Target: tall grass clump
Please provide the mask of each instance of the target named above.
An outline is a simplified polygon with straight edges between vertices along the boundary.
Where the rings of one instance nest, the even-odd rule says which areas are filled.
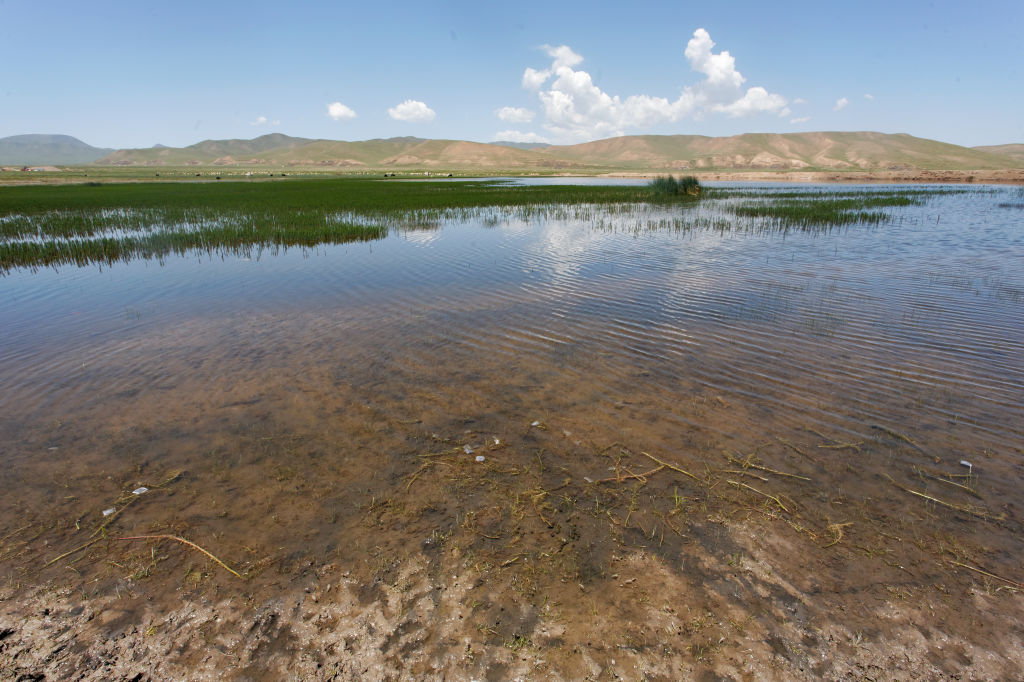
[[[678,179],[671,175],[655,177],[648,185],[648,186],[656,196],[662,197],[681,196],[699,196],[701,191],[701,186],[697,178],[693,176],[684,176]]]

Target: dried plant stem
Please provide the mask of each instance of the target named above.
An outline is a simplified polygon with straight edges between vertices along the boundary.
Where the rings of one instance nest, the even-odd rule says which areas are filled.
[[[74,554],[98,542],[104,538],[101,537],[97,537],[76,548],[66,552],[44,564],[43,569],[57,562],[62,559]]]
[[[656,473],[666,468],[664,464],[649,471],[638,474],[631,473],[627,475],[623,475],[621,474],[614,477],[594,481],[594,483],[600,483],[621,482],[632,479],[642,480],[646,480],[647,477]]]
[[[738,487],[742,487],[752,491],[774,501],[785,512],[789,513],[788,508],[780,501],[778,497],[761,491],[746,484],[731,480],[726,481],[732,485]]]
[[[699,482],[700,482],[700,479],[691,473],[677,466],[673,465],[645,452],[641,452],[641,454],[661,465],[675,471],[683,474]]]
[[[154,535],[130,536],[114,538],[117,540],[125,541],[138,540],[149,540],[170,539],[184,544],[202,553],[214,561],[226,570],[239,578],[243,578],[240,574],[231,568],[225,563],[207,550],[192,542],[183,538],[177,536],[166,534],[158,534]]]
[[[918,491],[913,490],[898,483],[890,476],[885,476],[898,488],[908,493],[953,510],[964,512],[986,520],[996,520],[991,515],[984,511],[973,508],[969,506],[950,503]]]
[[[1024,584],[1000,576],[982,569],[958,562],[950,560],[949,562],[954,565],[973,571],[986,576],[1000,580],[1018,589],[1024,589]]]
[[[0,538],[0,542],[6,541],[8,539],[18,534],[31,527],[33,524],[27,524],[16,530],[8,534],[2,538]]]
[[[802,456],[810,458],[810,456],[802,450],[787,440],[780,437],[775,438],[782,444],[790,448]]]

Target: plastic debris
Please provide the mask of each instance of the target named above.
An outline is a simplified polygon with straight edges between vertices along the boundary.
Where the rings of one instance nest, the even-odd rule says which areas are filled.
[[[482,455],[478,455],[477,457],[476,455],[475,461],[478,463],[482,463],[484,462],[486,458]]]
[[[584,481],[589,484],[594,482],[590,477],[586,476],[584,476]]]
[[[495,446],[500,445],[501,441],[496,437],[493,438],[493,443]]]
[[[472,454],[474,451],[472,447],[468,445],[464,445],[463,449],[466,454]]]
[[[531,426],[536,427],[540,426],[540,421],[538,420],[536,420],[531,423]]]
[[[115,513],[116,512],[116,508],[110,508],[103,510],[103,512],[102,513],[104,517],[109,516]]]
[[[142,486],[132,491],[132,494],[136,495],[140,495],[145,493],[149,491],[148,487]]]
[[[969,462],[965,460],[961,460],[960,463],[963,466],[968,467],[969,471],[973,471],[973,465]]]

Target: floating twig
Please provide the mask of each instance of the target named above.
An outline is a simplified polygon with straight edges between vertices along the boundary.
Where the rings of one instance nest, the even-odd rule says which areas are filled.
[[[158,534],[154,535],[128,536],[114,538],[117,540],[123,541],[142,540],[153,540],[168,539],[176,541],[186,545],[202,553],[214,561],[226,570],[237,577],[242,579],[242,575],[237,572],[221,560],[207,550],[192,542],[178,536],[166,534]]]

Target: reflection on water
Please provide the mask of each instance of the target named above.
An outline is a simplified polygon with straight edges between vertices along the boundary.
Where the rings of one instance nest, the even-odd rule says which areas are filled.
[[[513,447],[529,442],[529,424],[538,420],[569,454],[617,442],[639,451],[669,453],[695,470],[727,453],[749,454],[813,477],[823,491],[863,501],[883,494],[891,505],[921,506],[886,487],[883,472],[905,482],[916,465],[960,475],[959,460],[973,462],[987,510],[1017,525],[1024,415],[1024,228],[1015,214],[998,208],[1008,192],[930,196],[923,205],[895,209],[885,225],[808,232],[633,229],[650,218],[596,211],[590,220],[536,215],[441,221],[437,230],[397,230],[381,241],[253,253],[252,257],[198,255],[93,267],[11,272],[0,283],[0,417],[5,489],[17,491],[0,504],[5,526],[17,515],[57,508],[66,481],[99,472],[187,467],[199,475],[248,462],[269,440],[293,433],[303,454],[341,466],[354,453],[385,468],[415,453],[417,438],[497,438]],[[283,460],[274,465],[325,477],[329,466]],[[242,468],[228,487],[245,499]],[[359,492],[339,485],[325,500]],[[286,532],[277,541],[297,542]]]

